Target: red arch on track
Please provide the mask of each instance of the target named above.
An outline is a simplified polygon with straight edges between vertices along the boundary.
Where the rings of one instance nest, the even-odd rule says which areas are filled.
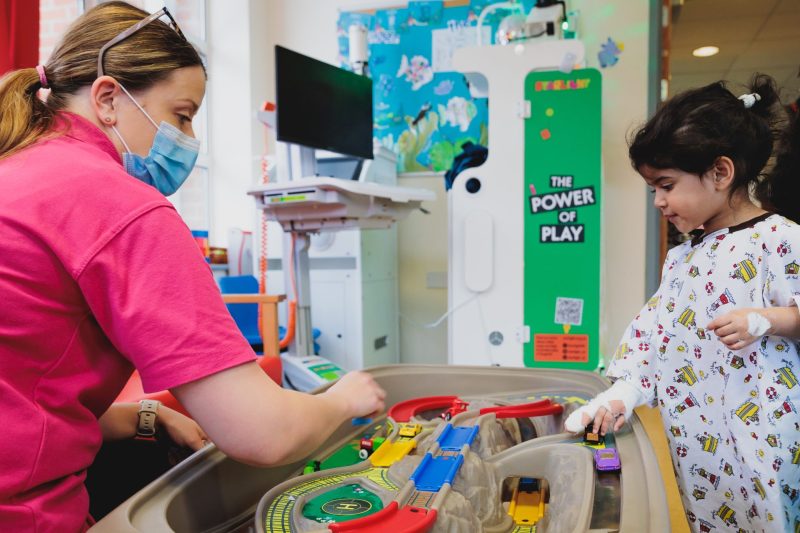
[[[396,404],[389,409],[388,414],[391,418],[397,422],[408,422],[412,416],[420,412],[437,409],[446,409],[452,406],[452,402],[459,397],[455,396],[433,396],[431,397],[426,397],[410,399]]]
[[[357,533],[423,533],[429,531],[436,521],[437,511],[433,509],[427,509],[408,506],[398,509],[398,502],[394,501],[377,513],[359,519],[329,525],[329,530],[338,533],[352,532]]]

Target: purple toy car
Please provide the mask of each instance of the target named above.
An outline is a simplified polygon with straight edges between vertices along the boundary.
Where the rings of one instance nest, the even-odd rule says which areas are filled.
[[[594,453],[596,468],[599,471],[615,471],[620,469],[621,465],[618,453],[615,448],[604,448],[595,450],[595,455]]]

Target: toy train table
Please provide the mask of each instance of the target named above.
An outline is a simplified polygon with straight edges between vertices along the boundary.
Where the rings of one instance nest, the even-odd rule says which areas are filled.
[[[295,464],[263,469],[234,462],[212,446],[200,451],[127,500],[92,528],[91,533],[164,531],[221,533],[268,532],[554,532],[669,531],[665,493],[653,450],[637,416],[618,433],[604,438],[590,433],[575,435],[562,432],[564,417],[608,386],[607,380],[595,374],[575,371],[445,366],[395,365],[368,370],[387,391],[387,414],[366,423],[342,425],[313,456]]]

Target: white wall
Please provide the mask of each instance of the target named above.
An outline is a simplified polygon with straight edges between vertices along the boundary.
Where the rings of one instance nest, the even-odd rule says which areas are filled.
[[[648,94],[649,22],[651,2],[644,0],[608,0],[601,2],[594,0],[573,0],[568,2],[570,7],[581,11],[581,38],[586,46],[588,65],[601,70],[603,75],[603,140],[602,149],[604,180],[601,309],[601,330],[600,345],[603,356],[608,360],[612,355],[625,328],[645,302],[646,230],[646,204],[649,200],[643,180],[630,166],[626,141],[627,132],[647,118]],[[600,69],[597,55],[600,47],[609,37],[623,44],[624,49],[617,64],[610,68]]]
[[[229,226],[252,229],[256,216],[252,200],[246,196],[246,188],[258,180],[263,143],[263,128],[253,117],[261,101],[274,99],[274,74],[273,45],[279,44],[332,64],[337,62],[336,22],[340,11],[381,8],[404,4],[399,0],[230,0],[226,2],[208,1],[210,45],[209,94],[213,100],[210,119],[213,181],[212,243],[223,244]],[[649,2],[642,0],[572,0],[569,7],[581,9],[583,35],[591,65],[596,67],[599,45],[609,37],[626,44],[618,65],[603,71],[603,150],[605,182],[603,264],[603,307],[601,311],[601,350],[606,357],[613,353],[618,337],[645,300],[645,186],[628,164],[625,132],[646,118],[647,100]],[[447,271],[446,199],[440,177],[401,178],[400,185],[432,188],[439,198],[429,206],[430,216],[413,215],[399,226],[400,341],[402,362],[444,362],[446,358],[446,324],[427,330],[419,326],[437,318],[446,311],[446,290],[427,287],[428,274]]]
[[[226,246],[228,227],[252,228],[255,212],[253,200],[246,195],[247,188],[254,182],[258,166],[254,158],[258,153],[257,141],[261,138],[258,124],[253,118],[259,97],[267,82],[253,66],[254,62],[263,55],[266,44],[257,42],[259,34],[252,31],[252,21],[266,3],[247,0],[229,0],[225,2],[208,2],[207,22],[208,26],[209,58],[208,70],[209,138],[210,196],[212,200],[210,211],[210,237],[212,245]],[[267,20],[266,13],[262,13],[263,18]]]

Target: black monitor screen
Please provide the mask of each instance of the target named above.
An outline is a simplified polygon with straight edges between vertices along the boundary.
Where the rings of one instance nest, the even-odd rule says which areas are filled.
[[[369,159],[373,158],[372,91],[372,80],[367,77],[358,75],[276,45],[276,72],[277,138],[282,141]]]

